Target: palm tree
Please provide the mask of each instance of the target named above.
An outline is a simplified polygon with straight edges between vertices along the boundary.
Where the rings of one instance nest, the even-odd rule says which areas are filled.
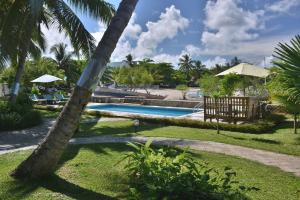
[[[188,54],[186,54],[182,56],[179,60],[179,69],[186,74],[187,80],[188,81],[190,81],[191,77],[190,74],[191,76],[191,71],[193,67],[193,62],[191,58]]]
[[[199,79],[204,73],[206,70],[206,66],[203,64],[202,63],[200,60],[195,60],[194,62],[193,60],[192,72],[193,78],[195,81]]]
[[[126,57],[126,61],[131,68],[133,65],[133,56],[130,54],[129,53]]]
[[[11,59],[17,55],[18,68],[11,96],[11,101],[15,102],[18,91],[21,76],[23,72],[25,63],[30,46],[30,42],[33,37],[40,38],[42,34],[41,29],[42,24],[49,28],[49,24],[57,24],[60,31],[64,31],[69,37],[74,48],[77,51],[81,50],[88,58],[95,47],[94,42],[96,41],[86,29],[78,17],[64,0],[26,0],[24,1],[14,1],[4,19],[0,31],[1,40],[0,60],[4,60]],[[75,8],[87,13],[94,18],[99,19],[106,23],[109,22],[114,13],[114,7],[103,0],[67,0],[67,2]]]
[[[300,113],[300,35],[298,35],[291,40],[291,44],[284,43],[279,43],[278,47],[275,49],[275,53],[274,57],[278,59],[278,60],[274,62],[274,65],[280,69],[277,71],[277,75],[274,79],[273,83],[275,83],[272,91],[274,95],[286,108],[290,112],[294,115],[294,133],[297,133],[297,120]]]
[[[53,53],[55,58],[54,61],[58,67],[60,69],[64,70],[64,71],[66,78],[67,85],[70,90],[71,86],[70,80],[72,71],[71,69],[72,65],[72,61],[71,59],[74,54],[73,52],[67,52],[67,45],[63,43],[59,43],[51,47],[50,52]]]
[[[116,47],[117,43],[128,23],[134,10],[138,0],[122,0],[116,14],[112,19],[102,38],[90,59],[88,64],[81,76],[68,102],[59,116],[56,122],[50,130],[43,142],[34,150],[32,154],[13,171],[11,175],[17,179],[36,178],[52,173],[54,171],[59,160],[70,139],[73,135],[78,125],[81,114],[89,100],[96,84],[106,68],[107,63],[108,63],[112,53]]]

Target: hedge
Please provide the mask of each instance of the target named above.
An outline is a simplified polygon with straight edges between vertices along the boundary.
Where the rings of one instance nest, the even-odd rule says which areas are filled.
[[[276,126],[285,120],[285,116],[280,114],[271,114],[264,119],[256,121],[252,123],[237,124],[219,123],[219,129],[221,130],[237,132],[249,133],[253,133],[258,134],[263,133],[272,132]],[[206,122],[197,120],[187,119],[179,118],[181,119],[159,117],[153,118],[145,117],[138,115],[132,115],[124,118],[134,119],[138,119],[143,122],[158,124],[177,126],[186,127],[198,128],[207,129],[216,129],[218,123],[214,122]],[[85,115],[86,114],[97,116],[114,117],[120,117],[107,112],[93,111],[84,111]],[[43,106],[34,106],[38,109],[41,109],[53,111],[61,111],[63,107]]]

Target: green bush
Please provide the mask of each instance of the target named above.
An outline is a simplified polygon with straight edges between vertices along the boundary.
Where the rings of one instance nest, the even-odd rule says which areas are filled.
[[[150,147],[151,141],[148,141],[145,145],[129,143],[129,145],[135,149],[135,151],[126,155],[128,162],[126,166],[130,179],[130,189],[133,199],[195,199],[212,200],[235,199],[237,200],[248,199],[244,194],[245,191],[252,190],[254,189],[239,184],[234,178],[237,174],[227,166],[222,172],[210,168],[204,163],[197,162],[191,158],[186,151],[180,152],[174,149],[154,149]]]
[[[0,131],[15,130],[20,129],[27,128],[40,124],[42,121],[41,115],[38,111],[34,111],[31,103],[27,96],[27,95],[20,94],[15,104],[11,104],[10,102],[4,100],[0,101]]]

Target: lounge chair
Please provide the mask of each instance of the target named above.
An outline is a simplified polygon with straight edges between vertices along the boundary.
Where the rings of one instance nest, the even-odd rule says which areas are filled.
[[[45,95],[44,94],[44,99],[46,99],[47,103],[50,104],[54,104],[58,103],[57,100],[55,100],[54,96],[53,96],[49,94]]]
[[[69,98],[67,98],[62,94],[54,94],[54,96],[57,100],[61,102],[65,102],[69,100]]]
[[[37,104],[41,103],[40,104],[46,103],[45,104],[47,103],[47,99],[42,98],[44,99],[42,99],[37,96],[39,95],[34,94],[30,95],[31,102],[32,101],[35,103],[39,103]]]

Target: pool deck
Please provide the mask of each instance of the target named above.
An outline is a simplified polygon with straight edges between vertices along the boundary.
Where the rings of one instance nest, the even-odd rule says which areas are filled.
[[[197,112],[181,116],[173,117],[175,116],[163,116],[161,115],[147,114],[131,113],[127,112],[111,111],[103,110],[103,112],[111,114],[118,117],[131,117],[129,118],[139,117],[160,118],[165,118],[184,119],[188,119],[204,121],[204,115],[203,111]],[[90,103],[86,106],[108,105],[110,105],[110,103]],[[171,108],[182,109],[186,109],[188,108],[172,107],[162,107],[165,108]],[[123,104],[118,104],[121,105],[139,105],[137,104],[121,103]],[[86,108],[87,111],[93,111],[96,109],[90,109]],[[163,106],[156,106],[148,105],[151,107],[157,107],[159,108]],[[142,105],[145,106],[149,106],[147,105]],[[190,109],[189,107],[188,109]],[[101,111],[100,109],[99,111]]]

